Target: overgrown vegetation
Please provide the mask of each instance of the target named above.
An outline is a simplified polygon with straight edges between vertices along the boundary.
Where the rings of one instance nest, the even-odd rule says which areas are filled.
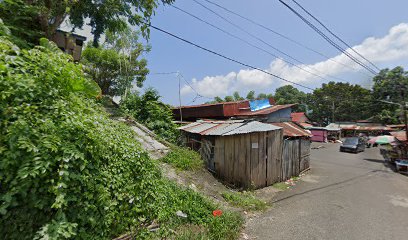
[[[240,207],[248,211],[256,211],[265,210],[268,206],[266,202],[262,201],[259,199],[251,192],[246,191],[242,192],[235,192],[229,191],[231,192],[226,192],[222,193],[223,198],[228,202],[235,206]]]
[[[174,143],[178,143],[179,139],[179,129],[178,131],[177,126],[173,121],[172,112],[169,106],[163,103],[159,100],[160,96],[156,90],[149,88],[141,95],[136,92],[127,95],[121,102],[121,109],[126,113],[130,115],[139,122],[146,126],[160,137],[165,140]]]
[[[273,187],[280,190],[285,190],[289,188],[289,186],[284,182],[281,182],[273,184]]]
[[[109,119],[93,99],[99,95],[100,91],[94,82],[85,78],[80,65],[73,63],[70,56],[64,54],[53,44],[43,39],[42,46],[29,50],[22,50],[4,38],[0,37],[0,199],[0,231],[3,239],[110,239],[125,233],[131,233],[136,239],[174,237],[175,232],[180,226],[188,224],[200,226],[204,229],[209,239],[235,239],[243,219],[235,213],[226,213],[216,218],[210,213],[219,207],[192,190],[178,188],[176,184],[163,179],[157,166],[140,147],[134,136],[127,126]],[[152,233],[147,228],[153,221],[161,225],[159,231]],[[176,211],[183,211],[188,217],[182,218],[177,216]]]
[[[169,153],[163,158],[162,157],[162,161],[170,164],[176,168],[180,170],[197,170],[202,168],[203,166],[203,161],[198,153],[194,151],[184,147],[173,147]]]

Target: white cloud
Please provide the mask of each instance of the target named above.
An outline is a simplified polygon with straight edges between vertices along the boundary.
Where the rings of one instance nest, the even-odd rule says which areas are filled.
[[[242,69],[237,73],[231,72],[226,75],[212,76],[205,76],[202,80],[192,79],[192,86],[202,95],[211,97],[216,96],[224,96],[230,94],[234,91],[242,91],[276,88],[288,83],[256,70],[248,69]],[[324,80],[314,75],[301,70],[300,67],[326,78],[363,71],[361,67],[350,59],[344,54],[340,54],[330,59],[324,61],[309,65],[292,66],[279,59],[274,59],[266,70],[270,72],[297,83],[310,85],[312,82],[314,87],[318,87]],[[359,45],[352,47],[368,59],[377,64],[390,62],[402,59],[408,57],[408,23],[402,23],[391,28],[386,36],[379,38],[370,37],[366,39]],[[193,92],[189,86],[182,87],[182,94],[187,94]],[[345,68],[344,64],[350,67]],[[349,49],[348,52],[353,53]]]

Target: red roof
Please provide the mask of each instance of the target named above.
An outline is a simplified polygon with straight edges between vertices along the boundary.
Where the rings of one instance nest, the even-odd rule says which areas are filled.
[[[289,108],[297,104],[287,104],[285,105],[277,105],[273,106],[263,109],[256,111],[250,111],[236,114],[238,115],[236,116],[260,116],[267,115],[271,113],[275,112],[279,110]]]
[[[314,125],[305,122],[298,122],[296,123],[304,128],[314,127],[312,126]]]
[[[305,136],[309,137],[312,136],[311,133],[306,130],[305,130],[298,126],[294,123],[290,122],[283,122],[279,123],[269,123],[275,126],[281,127],[283,128],[284,136],[295,137],[300,137]]]
[[[241,101],[231,102],[227,102],[211,104],[205,104],[190,106],[182,106],[181,109],[183,120],[188,119],[192,120],[205,118],[210,119],[227,119],[231,117],[245,115],[245,113],[256,113],[254,114],[248,114],[252,116],[256,114],[265,110],[270,110],[270,109],[282,105],[278,105],[261,110],[253,112],[251,112],[249,100],[243,100]],[[180,119],[180,108],[174,108],[172,109],[175,119]],[[269,98],[269,104],[274,105],[275,103],[274,98]]]
[[[404,131],[400,131],[396,132],[391,132],[389,133],[400,141],[402,142],[406,142],[407,140],[406,136],[406,132]]]
[[[308,122],[309,120],[307,116],[306,117],[305,112],[293,112],[295,113],[291,113],[291,118],[293,122]]]

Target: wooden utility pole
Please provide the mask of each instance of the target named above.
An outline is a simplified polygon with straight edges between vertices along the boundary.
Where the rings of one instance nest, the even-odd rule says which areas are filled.
[[[180,122],[182,122],[183,121],[182,114],[181,94],[181,77],[179,71],[177,71],[177,73],[179,84],[179,104],[180,118]]]

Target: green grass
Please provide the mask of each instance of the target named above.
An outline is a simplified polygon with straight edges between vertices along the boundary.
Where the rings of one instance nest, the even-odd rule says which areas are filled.
[[[173,147],[169,153],[163,158],[162,157],[162,161],[168,163],[174,167],[179,170],[192,170],[192,171],[201,169],[204,165],[203,161],[198,153],[187,148],[181,147]]]
[[[288,185],[283,182],[281,182],[273,184],[273,187],[278,189],[280,190],[284,190],[288,189]]]
[[[257,198],[256,198],[254,194],[250,192],[225,192],[221,194],[225,200],[233,205],[245,209],[243,210],[252,211],[257,211],[264,210],[266,209],[268,205],[264,202]]]

